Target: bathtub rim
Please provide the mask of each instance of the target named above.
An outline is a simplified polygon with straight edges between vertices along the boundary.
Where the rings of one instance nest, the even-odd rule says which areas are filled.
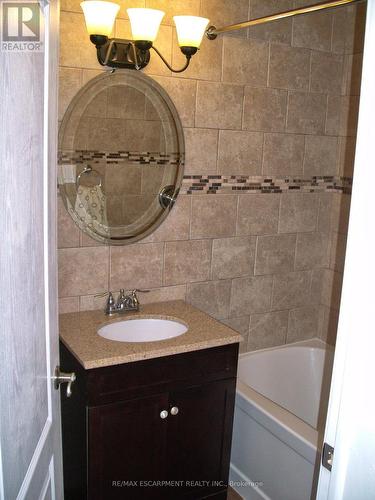
[[[237,396],[235,404],[251,418],[264,427],[276,437],[296,451],[300,455],[314,465],[317,457],[317,452],[320,452],[322,445],[324,433],[324,429],[315,429],[304,421],[290,412],[244,383],[238,377],[236,390]],[[326,350],[334,350],[333,347],[319,339],[309,339],[279,346],[243,353],[239,357],[239,363],[243,360],[259,353],[288,348],[305,347]]]

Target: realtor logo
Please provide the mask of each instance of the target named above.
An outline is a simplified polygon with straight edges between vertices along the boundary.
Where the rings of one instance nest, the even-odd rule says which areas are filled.
[[[1,27],[1,50],[11,52],[24,52],[39,51],[43,50],[43,44],[41,41],[41,12],[39,2],[25,0],[22,2],[11,1],[5,2],[1,2],[1,16],[2,20]]]

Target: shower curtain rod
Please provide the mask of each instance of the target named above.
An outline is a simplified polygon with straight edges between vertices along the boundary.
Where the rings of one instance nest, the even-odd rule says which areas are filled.
[[[334,1],[326,2],[312,5],[263,17],[239,23],[218,28],[211,26],[206,30],[206,35],[210,40],[214,40],[218,34],[229,32],[274,21],[285,18],[292,17],[299,15],[337,7],[349,4],[361,2],[366,0],[336,0]]]

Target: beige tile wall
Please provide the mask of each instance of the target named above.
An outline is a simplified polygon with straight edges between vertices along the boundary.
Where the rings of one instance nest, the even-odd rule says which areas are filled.
[[[152,289],[149,294],[141,294],[141,303],[183,298],[244,334],[243,351],[319,336],[334,341],[338,312],[350,196],[334,193],[238,194],[182,195],[169,217],[155,233],[142,242],[124,247],[104,247],[81,233],[70,219],[59,199],[59,292],[61,313],[103,307],[103,299],[94,298],[95,294],[110,289],[139,287]],[[165,88],[175,103],[184,126],[187,154],[185,174],[270,175],[310,177],[316,175],[352,175],[360,76],[364,16],[362,5],[277,22],[219,38],[213,42],[205,40],[188,71],[180,75],[172,75],[155,56],[145,71]],[[115,36],[130,36],[125,7],[138,4],[168,10],[156,44],[176,67],[182,62],[170,16],[182,13],[208,16],[215,25],[228,24],[309,3],[291,0],[173,0],[137,0],[127,2],[120,0],[121,8],[115,29]],[[95,50],[88,38],[78,0],[61,0],[60,119],[75,93],[102,69],[96,61]]]

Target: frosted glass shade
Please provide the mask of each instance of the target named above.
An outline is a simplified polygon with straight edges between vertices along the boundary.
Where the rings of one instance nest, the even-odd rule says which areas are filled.
[[[162,11],[154,9],[142,8],[129,8],[127,11],[130,20],[133,40],[136,41],[145,41],[154,42],[157,36],[162,19],[166,13]]]
[[[180,47],[192,47],[199,48],[201,44],[205,31],[210,20],[205,18],[194,16],[174,16],[174,21],[176,26],[178,41]]]
[[[84,13],[87,30],[90,35],[103,35],[109,37],[112,31],[116,16],[120,8],[118,4],[111,2],[95,0],[85,0],[80,5]]]

